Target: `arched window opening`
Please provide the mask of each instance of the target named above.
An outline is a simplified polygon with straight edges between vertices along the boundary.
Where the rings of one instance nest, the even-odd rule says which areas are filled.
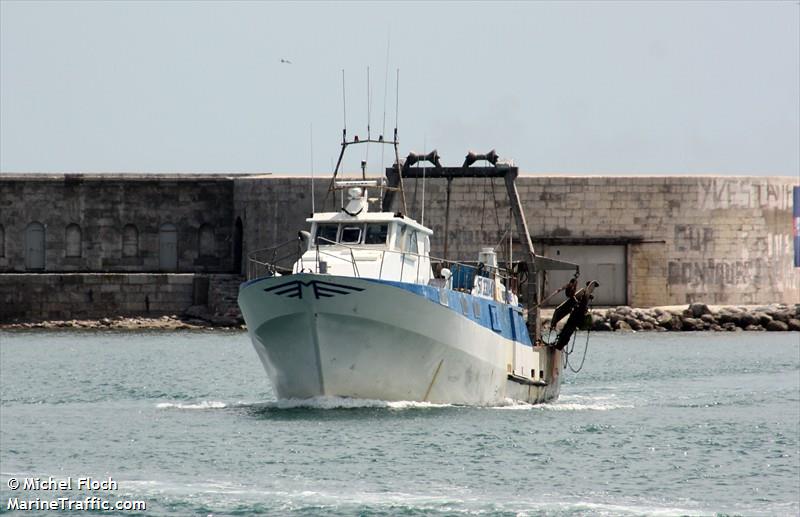
[[[82,253],[82,233],[79,225],[73,223],[67,226],[65,232],[65,243],[66,257],[81,257]]]
[[[216,243],[215,234],[213,228],[210,224],[202,224],[199,230],[199,255],[202,257],[211,257],[216,256]]]
[[[122,249],[123,257],[137,257],[139,252],[139,233],[137,227],[132,224],[128,224],[123,229],[122,240],[123,238]]]
[[[45,228],[40,222],[32,222],[26,227],[25,238],[25,265],[27,270],[43,270],[45,267]]]
[[[178,263],[177,244],[177,230],[176,226],[170,223],[165,223],[160,227],[159,234],[159,266],[162,271],[173,271],[177,270]]]

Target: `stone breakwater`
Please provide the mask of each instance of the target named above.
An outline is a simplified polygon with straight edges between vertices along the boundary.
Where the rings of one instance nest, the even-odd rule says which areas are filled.
[[[671,306],[642,309],[625,306],[590,310],[591,331],[651,331],[655,332],[678,331],[800,331],[800,305],[789,306],[781,304],[762,306],[709,306],[698,302],[687,306]],[[246,330],[241,314],[233,307],[223,314],[210,314],[204,306],[193,306],[182,313],[157,317],[137,316],[119,316],[96,319],[80,319],[37,321],[15,321],[0,324],[0,329],[9,330],[38,329],[136,330],[208,330],[215,329]],[[542,322],[545,329],[549,326],[552,310],[543,310]],[[559,327],[565,322],[566,318],[559,323]]]
[[[700,303],[694,303],[688,306],[674,306],[643,309],[624,306],[605,309],[594,309],[590,311],[591,321],[590,328],[594,331],[652,331],[656,332],[679,331],[800,331],[800,305],[791,306],[780,304],[761,306],[710,306]],[[543,320],[546,327],[550,322],[549,318]]]
[[[163,315],[159,317],[145,316],[118,316],[95,319],[77,319],[32,321],[13,321],[9,323],[0,323],[0,329],[14,330],[31,329],[67,329],[108,330],[205,330],[217,329],[238,330],[246,329],[244,321],[238,308],[232,307],[223,313],[212,313],[204,306],[192,306],[180,314]]]
[[[144,330],[239,330],[247,328],[242,324],[230,322],[216,323],[178,315],[167,315],[156,318],[148,317],[119,317],[96,319],[80,319],[28,322],[13,322],[0,324],[0,330],[16,330],[37,329],[60,330],[64,329],[93,330],[137,331]]]

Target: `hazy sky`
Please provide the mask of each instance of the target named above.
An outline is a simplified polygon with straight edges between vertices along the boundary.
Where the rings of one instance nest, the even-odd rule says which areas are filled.
[[[1,2],[0,7],[0,170],[4,172],[245,172],[308,173],[311,162],[311,124],[316,174],[327,174],[339,149],[342,124],[342,69],[346,69],[348,134],[367,134],[366,67],[371,66],[373,134],[382,132],[385,82],[388,61],[387,136],[395,121],[395,69],[400,68],[399,129],[401,152],[438,148],[445,164],[460,164],[466,151],[496,149],[502,157],[513,158],[524,172],[576,174],[744,174],[797,176],[800,170],[800,2],[694,2],[442,3],[104,2]],[[369,149],[370,170],[380,171],[381,149]]]

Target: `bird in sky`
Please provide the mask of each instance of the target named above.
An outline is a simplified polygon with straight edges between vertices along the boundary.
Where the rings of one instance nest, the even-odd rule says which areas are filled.
[[[281,63],[288,64],[292,64],[292,62],[291,61],[287,59],[281,58],[280,61]]]

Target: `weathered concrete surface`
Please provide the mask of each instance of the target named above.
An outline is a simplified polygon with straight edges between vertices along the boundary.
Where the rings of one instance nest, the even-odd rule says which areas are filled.
[[[141,272],[169,271],[190,272],[224,272],[233,270],[233,177],[198,175],[69,174],[53,175],[0,175],[0,222],[5,238],[0,255],[0,272],[26,272],[25,248],[26,228],[37,222],[44,226],[45,240],[44,271]],[[163,267],[159,260],[161,231],[166,225],[174,225],[177,239],[176,260],[174,267]],[[78,231],[72,235],[77,241],[67,243],[69,225]]]
[[[627,304],[634,306],[685,304],[697,301],[714,304],[796,303],[800,298],[800,270],[792,266],[791,190],[797,179],[785,177],[611,177],[521,175],[517,183],[535,245],[622,244],[627,250]],[[134,176],[130,175],[3,175],[0,184],[0,272],[25,271],[25,229],[31,222],[40,221],[46,226],[46,272],[77,271],[159,271],[159,230],[165,222],[177,226],[178,272],[233,272],[240,269],[247,252],[295,239],[311,211],[310,178],[255,175]],[[452,185],[448,259],[473,261],[480,246],[497,244],[509,225],[510,212],[502,180],[455,180]],[[442,257],[444,240],[445,180],[425,180],[425,224],[434,228],[433,255]],[[409,215],[421,220],[423,180],[405,180]],[[123,235],[128,224],[136,224],[139,234],[138,254],[126,256]],[[81,229],[80,256],[68,256],[67,225],[76,223]],[[323,206],[329,179],[320,177],[314,181],[317,210]],[[40,304],[41,291],[28,290],[32,307]],[[329,196],[325,209],[338,210],[340,203]],[[212,240],[201,238],[201,228],[211,228]]]
[[[625,244],[627,251],[628,305],[645,306],[690,303],[696,301],[717,304],[793,303],[800,299],[800,270],[792,266],[792,188],[798,180],[787,177],[587,177],[522,175],[516,180],[535,246],[540,250],[544,244]],[[236,179],[235,194],[237,212],[245,223],[245,248],[252,250],[293,239],[311,210],[309,177],[243,178]],[[510,223],[510,210],[502,179],[467,179],[452,181],[448,260],[476,260],[479,247],[497,244]],[[443,257],[446,180],[425,180],[425,224],[435,230],[432,254]],[[408,213],[420,221],[422,213],[422,180],[405,180]],[[314,182],[318,210],[322,204],[329,181],[320,177]],[[339,201],[329,197],[325,209],[338,211]],[[515,245],[515,255],[520,258],[522,249]]]
[[[231,308],[235,308],[235,301],[229,302],[231,288],[234,296],[240,279],[239,275],[173,274],[71,273],[25,273],[21,274],[0,274],[0,322],[97,318],[121,315],[135,315],[156,316],[182,313],[192,306],[201,305],[207,307],[209,315],[231,319],[239,318],[238,311],[231,314]]]

